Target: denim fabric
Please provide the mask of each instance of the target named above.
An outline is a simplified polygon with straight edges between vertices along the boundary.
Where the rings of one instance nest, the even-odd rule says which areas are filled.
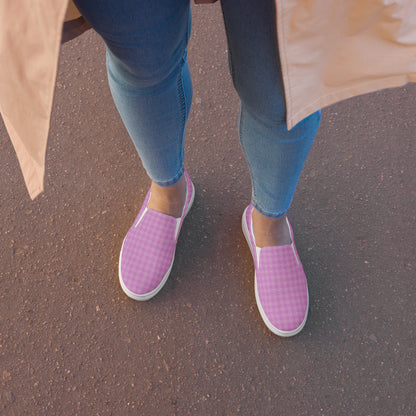
[[[75,0],[76,5],[95,30],[103,37],[107,50],[107,68],[110,87],[116,106],[141,158],[143,165],[151,179],[161,186],[168,186],[177,182],[183,173],[183,160],[185,128],[192,98],[192,88],[189,70],[186,59],[186,51],[190,30],[190,9],[189,0]],[[252,204],[263,214],[270,217],[278,217],[284,214],[290,206],[300,174],[318,128],[320,120],[320,112],[315,113],[288,131],[286,124],[286,111],[276,32],[274,0],[221,0],[230,54],[230,68],[235,88],[240,96],[239,131],[241,143],[249,166],[252,182]]]
[[[264,215],[271,217],[281,217],[290,206],[301,171],[319,126],[320,118],[320,111],[310,116],[288,131],[286,123],[286,110],[284,92],[277,40],[276,17],[274,0],[221,0],[229,48],[229,62],[234,85],[240,97],[239,128],[240,140],[249,165],[252,182],[252,203],[256,209]]]

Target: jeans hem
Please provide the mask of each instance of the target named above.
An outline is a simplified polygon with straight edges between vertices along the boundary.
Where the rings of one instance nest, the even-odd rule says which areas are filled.
[[[183,166],[180,170],[173,178],[166,181],[160,182],[162,181],[152,181],[154,182],[158,185],[162,187],[166,187],[171,186],[175,184],[180,180],[184,173],[184,168]]]
[[[283,217],[287,212],[287,210],[282,213],[276,213],[278,214],[272,213],[270,213],[261,208],[253,198],[251,201],[251,203],[254,208],[264,216],[275,219]]]

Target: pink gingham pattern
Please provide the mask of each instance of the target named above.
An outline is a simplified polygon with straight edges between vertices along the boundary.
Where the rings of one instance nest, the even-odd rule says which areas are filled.
[[[243,230],[252,253],[255,265],[255,290],[257,304],[261,315],[267,327],[274,333],[281,336],[293,336],[300,332],[305,324],[308,312],[309,304],[307,280],[294,243],[293,232],[288,220],[287,222],[293,244],[260,248],[256,247],[252,226],[252,215],[253,207],[250,203],[243,215]]]
[[[162,287],[168,278],[173,264],[176,246],[180,230],[184,219],[192,205],[194,198],[194,187],[187,172],[185,171],[187,186],[187,197],[181,218],[176,218],[156,211],[152,209],[147,209],[147,205],[150,198],[150,189],[140,211],[124,240],[120,255],[119,266],[119,275],[120,283],[125,293],[130,297],[136,300],[147,300],[154,296]]]

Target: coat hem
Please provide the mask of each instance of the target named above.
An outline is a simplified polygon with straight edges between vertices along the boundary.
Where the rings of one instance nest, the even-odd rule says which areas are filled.
[[[41,165],[38,165],[33,158],[29,155],[23,142],[10,121],[6,114],[2,113],[3,121],[8,132],[17,156],[26,187],[30,197],[33,201],[44,189],[44,184],[45,164]]]
[[[390,88],[394,88],[403,86],[410,82],[416,82],[416,73],[406,74],[382,79],[371,82],[367,81],[354,87],[350,87],[331,93],[325,95],[304,107],[299,111],[292,115],[292,110],[291,103],[287,104],[287,124],[289,130],[305,118],[315,112],[323,108],[344,100],[358,96]]]

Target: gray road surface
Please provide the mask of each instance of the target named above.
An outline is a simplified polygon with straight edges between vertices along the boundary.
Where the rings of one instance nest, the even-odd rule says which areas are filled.
[[[240,228],[240,217],[250,197],[250,178],[237,138],[236,121],[238,102],[228,74],[227,51],[219,6],[194,7],[193,35],[189,55],[194,82],[194,101],[187,134],[185,162],[197,188],[196,200],[183,228],[172,274],[161,294],[149,302],[139,303],[127,298],[119,287],[117,271],[120,246],[150,185],[112,102],[106,80],[103,44],[93,31],[62,47],[47,159],[46,192],[31,202],[3,125],[0,132],[0,415],[202,415],[311,415],[410,416],[416,414],[416,306],[416,212],[416,150],[416,89],[414,85],[352,99],[324,110],[322,124],[301,179],[290,214],[297,239],[297,245],[309,279],[311,302],[310,316],[304,331],[293,339],[280,339],[266,329],[255,306],[252,259]]]

